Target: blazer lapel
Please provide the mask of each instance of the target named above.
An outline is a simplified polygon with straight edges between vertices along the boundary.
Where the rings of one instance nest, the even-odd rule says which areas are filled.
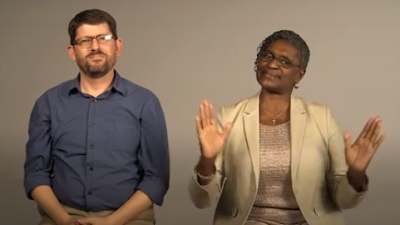
[[[296,188],[296,179],[298,170],[299,162],[302,150],[303,141],[305,132],[306,122],[307,117],[303,102],[301,99],[292,96],[291,101],[290,117],[291,143],[291,175],[294,191]]]
[[[290,126],[291,148],[291,172],[294,189],[295,189],[295,180],[297,176],[297,172],[302,149],[303,142],[305,131],[307,115],[302,100],[296,97],[292,96],[291,98],[290,119]],[[247,146],[251,158],[253,170],[255,175],[255,182],[258,183],[259,181],[259,170],[260,172],[259,155],[260,150],[259,147],[259,98],[259,92],[258,94],[250,98],[245,107],[243,113],[244,128]]]
[[[258,185],[259,177],[259,166],[260,168],[259,161],[259,92],[258,94],[250,98],[245,107],[243,112],[244,128],[247,145],[249,153],[251,158],[253,170],[255,175],[255,181]]]

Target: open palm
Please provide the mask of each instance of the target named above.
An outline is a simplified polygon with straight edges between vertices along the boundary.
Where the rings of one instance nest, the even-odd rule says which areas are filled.
[[[203,102],[199,107],[199,114],[196,118],[196,124],[198,137],[201,147],[201,152],[203,157],[208,158],[215,158],[219,152],[221,152],[225,144],[225,141],[231,129],[231,125],[229,122],[222,131],[218,131],[217,124],[214,114],[214,110],[212,104],[205,100]]]
[[[385,134],[380,134],[381,130],[381,121],[379,117],[374,117],[369,120],[365,125],[362,131],[354,143],[352,143],[351,139],[350,134],[346,134],[344,138],[345,143],[346,157],[347,163],[351,169],[362,172],[364,172],[367,168],[375,153],[385,138]]]

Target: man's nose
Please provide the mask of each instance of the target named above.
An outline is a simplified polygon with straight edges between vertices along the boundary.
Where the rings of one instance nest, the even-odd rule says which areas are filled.
[[[91,48],[92,50],[96,50],[99,49],[99,44],[97,40],[98,39],[93,39],[91,44]]]

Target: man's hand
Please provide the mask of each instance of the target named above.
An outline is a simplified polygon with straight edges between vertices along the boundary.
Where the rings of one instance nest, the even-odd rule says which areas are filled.
[[[89,217],[91,218],[78,219],[77,221],[79,225],[118,225],[113,223],[112,223],[109,218],[110,217]]]
[[[67,219],[68,220],[63,221],[59,224],[57,225],[80,225],[77,220],[71,217]]]

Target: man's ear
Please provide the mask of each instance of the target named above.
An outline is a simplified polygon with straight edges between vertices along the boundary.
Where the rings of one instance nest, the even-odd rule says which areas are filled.
[[[76,62],[76,60],[74,46],[70,45],[67,47],[68,54],[72,61],[75,62]]]
[[[123,46],[123,43],[121,38],[118,38],[116,41],[117,55],[118,56],[121,54]]]

